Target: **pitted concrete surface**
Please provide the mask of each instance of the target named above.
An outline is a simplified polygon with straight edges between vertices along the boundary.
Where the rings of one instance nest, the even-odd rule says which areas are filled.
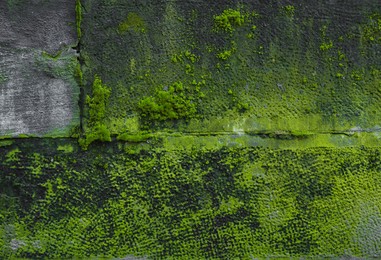
[[[67,135],[71,127],[79,123],[79,111],[78,106],[79,88],[74,79],[74,70],[76,59],[76,54],[72,47],[76,45],[75,10],[75,1],[69,0],[28,1],[18,0],[0,1],[0,131],[0,135],[10,135],[15,136],[21,134],[41,135],[59,133],[59,135]]]

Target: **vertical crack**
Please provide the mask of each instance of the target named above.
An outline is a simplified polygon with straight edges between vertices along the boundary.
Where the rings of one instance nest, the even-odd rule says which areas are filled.
[[[76,0],[76,5],[75,7],[76,17],[77,41],[77,45],[72,48],[76,50],[77,58],[77,63],[78,61],[77,67],[78,85],[80,89],[79,99],[78,102],[79,110],[80,132],[83,133],[83,124],[84,110],[85,102],[84,87],[83,78],[82,67],[84,63],[83,59],[81,56],[81,44],[82,32],[81,28],[82,16],[82,11],[83,7],[80,0]]]

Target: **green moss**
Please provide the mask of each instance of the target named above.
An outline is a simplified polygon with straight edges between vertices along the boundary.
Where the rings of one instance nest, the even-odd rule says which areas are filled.
[[[83,47],[88,53],[90,62],[85,66],[84,75],[77,73],[77,78],[88,78],[97,72],[107,76],[107,85],[113,88],[113,97],[99,78],[97,85],[105,89],[98,99],[89,94],[84,121],[85,136],[80,141],[84,147],[95,140],[110,140],[110,134],[122,133],[116,138],[127,142],[115,142],[94,146],[88,151],[71,150],[65,143],[52,147],[27,144],[40,153],[16,152],[7,156],[8,146],[0,152],[1,169],[0,182],[14,189],[16,208],[12,212],[21,218],[14,218],[14,230],[0,223],[0,246],[23,245],[4,256],[4,251],[0,251],[0,257],[57,258],[86,258],[90,255],[110,255],[121,258],[130,256],[163,259],[178,258],[201,259],[239,259],[283,257],[306,258],[355,255],[359,257],[372,257],[379,251],[380,205],[380,135],[377,131],[370,133],[346,133],[351,127],[367,125],[370,132],[379,121],[381,80],[379,71],[368,68],[352,55],[357,45],[349,50],[343,47],[350,45],[346,37],[334,44],[329,38],[335,39],[334,24],[319,37],[314,30],[322,20],[302,17],[293,23],[279,15],[279,4],[266,6],[261,11],[266,15],[255,30],[250,30],[245,16],[243,24],[228,21],[229,25],[215,30],[232,33],[206,37],[204,33],[212,28],[195,28],[200,24],[211,24],[209,15],[197,10],[199,20],[190,21],[176,17],[176,12],[187,15],[190,11],[172,0],[164,9],[171,11],[172,18],[163,17],[164,7],[158,9],[156,4],[143,6],[141,19],[156,25],[156,21],[171,34],[156,32],[151,35],[133,34],[141,30],[126,26],[126,31],[139,37],[121,37],[110,25],[110,13],[126,17],[136,6],[125,1],[112,0],[88,5],[88,29],[96,23],[104,32],[90,35]],[[151,120],[172,126],[163,133],[141,133],[139,127]],[[228,49],[232,36],[237,43],[234,55],[222,60],[218,55]],[[351,27],[356,33],[358,27],[349,21],[339,30]],[[362,48],[366,51],[377,42],[370,39]],[[231,67],[215,71],[215,62]],[[323,41],[321,50],[331,61],[321,60],[319,48]],[[192,43],[192,47],[181,45],[180,38]],[[197,111],[187,115],[189,108]],[[31,140],[14,140],[26,143]],[[179,131],[171,135],[167,131]]]
[[[2,135],[1,137],[0,135],[0,140],[8,139],[12,139],[14,137],[11,135]]]
[[[295,6],[291,5],[288,5],[284,6],[284,11],[287,17],[288,16],[290,18],[294,17],[295,13]]]
[[[65,153],[72,153],[74,151],[74,147],[70,144],[65,144],[67,145],[60,145],[57,147],[57,151],[61,151]]]
[[[178,63],[183,61],[183,55],[181,54],[175,54],[171,57],[171,61],[174,63]]]
[[[87,122],[88,126],[96,125],[98,123],[104,120],[104,119],[106,115],[106,107],[111,93],[111,89],[102,83],[102,80],[97,76],[95,76],[94,81],[92,87],[92,96],[87,95],[86,98],[86,103],[88,107],[88,109],[89,117]]]
[[[322,42],[319,47],[321,51],[327,51],[333,48],[333,41],[330,39],[329,39],[327,35],[328,27],[327,25],[323,25],[320,30],[321,34]]]
[[[190,51],[189,50],[185,50],[187,51],[182,52],[179,54],[175,54],[171,57],[171,61],[174,63],[181,63],[187,60],[188,61],[192,64],[193,64],[199,60],[201,58],[199,57]]]
[[[184,56],[192,63],[194,63],[199,59],[195,54],[188,50],[184,52]]]
[[[170,86],[167,90],[160,90],[156,91],[155,96],[147,97],[141,100],[138,105],[140,112],[141,117],[145,119],[163,121],[168,120],[181,119],[185,119],[190,118],[195,115],[196,111],[196,104],[194,104],[190,98],[186,96],[184,87],[181,82],[176,82]]]
[[[5,162],[10,163],[12,163],[20,161],[19,155],[21,152],[19,148],[15,148],[17,149],[14,149],[8,152],[5,157],[6,157],[6,158]]]
[[[136,32],[142,32],[142,33],[146,31],[146,26],[143,20],[138,14],[131,12],[129,13],[128,14],[126,20],[120,23],[118,27],[118,32],[122,34],[130,30],[132,30]]]
[[[184,92],[185,96],[195,104],[198,117],[206,120],[218,117],[244,118],[251,117],[266,123],[262,126],[273,131],[278,130],[276,122],[283,121],[284,130],[311,130],[310,118],[320,117],[321,125],[314,125],[314,131],[338,129],[344,129],[344,124],[350,128],[356,125],[369,126],[378,124],[379,95],[374,93],[378,85],[376,77],[370,75],[371,70],[363,68],[366,60],[355,54],[366,25],[372,23],[365,17],[363,25],[352,19],[348,25],[340,28],[331,19],[331,13],[324,21],[311,17],[299,16],[295,19],[287,19],[303,13],[310,5],[299,6],[290,4],[265,6],[250,2],[232,6],[227,4],[213,8],[208,14],[196,7],[193,12],[178,3],[172,2],[155,9],[150,4],[141,9],[120,2],[114,6],[103,1],[98,7],[108,14],[115,11],[121,25],[126,22],[124,29],[131,37],[120,37],[121,31],[111,28],[106,16],[97,16],[95,9],[89,10],[89,22],[85,25],[91,30],[90,24],[96,21],[105,33],[90,35],[84,48],[93,64],[86,65],[91,73],[107,73],[107,82],[114,89],[109,104],[107,125],[113,135],[128,132],[126,120],[137,115],[142,118],[140,126],[145,127],[153,121],[161,121],[149,126],[187,131],[187,120],[175,120],[183,117],[169,108],[166,116],[156,99],[158,93],[174,82],[180,82],[189,87]],[[368,49],[374,45],[363,44],[364,57],[374,57],[371,67],[377,67],[376,49]],[[208,74],[206,83],[198,95],[191,84],[193,80],[199,81],[204,74]],[[137,33],[144,23],[147,27],[160,25],[165,31],[151,31],[147,34]],[[361,71],[361,84],[366,84],[366,91],[361,92],[360,78],[351,76],[352,71]],[[170,95],[164,93],[165,103],[173,103]],[[234,85],[235,97],[226,93]],[[267,14],[254,19],[257,15],[252,10]],[[377,19],[373,18],[373,28],[377,26]],[[213,35],[206,36],[205,32],[211,30]],[[145,114],[141,106],[148,106]],[[372,110],[375,116],[368,116]],[[184,116],[188,120],[194,116]],[[151,112],[155,116],[148,117]],[[130,13],[138,14],[139,18]],[[292,124],[296,121],[298,126]]]
[[[246,15],[242,14],[240,10],[229,9],[225,9],[220,15],[215,15],[214,18],[214,24],[217,31],[224,31],[230,33],[232,33],[235,29],[236,28],[242,26],[245,22],[247,18]]]
[[[25,134],[20,134],[16,137],[19,138],[21,138],[26,139],[32,137],[33,137],[33,135]]]
[[[76,27],[78,41],[82,36],[81,26],[82,20],[82,9],[81,0],[76,0],[76,4],[75,8],[76,14]]]
[[[243,113],[249,110],[250,106],[251,105],[247,102],[240,100],[239,100],[236,105],[237,109],[240,113]]]
[[[3,147],[12,145],[14,141],[12,140],[4,140],[0,139],[0,147]]]
[[[151,134],[140,133],[138,134],[128,133],[124,133],[117,136],[117,140],[122,141],[130,142],[134,143],[138,143],[143,142],[153,137],[155,135]]]
[[[89,145],[95,141],[107,142],[111,142],[111,137],[110,132],[106,125],[105,124],[97,123],[90,128],[85,131],[85,136],[80,138],[79,141],[79,145],[85,150],[87,149]]]
[[[381,44],[381,14],[379,13],[373,13],[369,18],[367,23],[363,26],[362,30],[362,40],[367,44]]]
[[[218,58],[222,60],[227,60],[232,55],[234,51],[232,50],[226,50],[222,52],[221,52],[216,55],[217,57]]]
[[[85,133],[84,134],[85,136],[79,140],[80,145],[85,149],[87,148],[89,144],[96,140],[105,141],[111,141],[110,132],[105,123],[106,115],[106,109],[111,92],[111,89],[102,83],[102,80],[96,75],[92,86],[92,96],[86,95],[86,103],[88,110],[88,116],[85,121],[86,123]]]
[[[45,147],[45,143],[35,143],[34,148],[42,152],[35,153],[16,152],[19,161],[2,165],[1,183],[6,183],[6,195],[0,195],[0,219],[7,221],[0,224],[0,243],[10,249],[0,251],[0,258],[18,257],[59,259],[66,258],[89,258],[89,255],[119,258],[129,256],[166,259],[174,258],[209,259],[240,259],[281,257],[308,258],[340,256],[347,254],[365,258],[373,256],[379,244],[378,230],[381,218],[379,208],[381,186],[378,177],[381,164],[379,158],[381,152],[379,148],[333,148],[284,149],[264,147],[238,147],[237,138],[216,136],[180,136],[167,139],[164,147],[147,146],[147,143],[131,144],[111,143],[93,150],[54,155]],[[11,196],[12,189],[18,197]],[[260,140],[253,138],[252,143]]]
[[[332,40],[327,41],[329,42],[323,42],[320,46],[320,50],[323,51],[327,51],[333,48],[333,44]]]

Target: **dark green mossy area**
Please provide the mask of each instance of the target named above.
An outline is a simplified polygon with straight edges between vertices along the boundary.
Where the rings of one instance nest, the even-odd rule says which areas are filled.
[[[82,87],[80,103],[81,123],[71,133],[72,139],[41,139],[26,135],[0,137],[0,258],[54,259],[73,258],[223,259],[316,258],[381,258],[381,29],[381,5],[378,0],[350,1],[231,1],[75,0],[78,60],[64,51],[53,54],[44,53],[36,58],[35,63],[53,78],[60,78]],[[7,0],[8,7],[16,11],[25,4],[26,0]],[[0,83],[8,80],[6,75],[0,74]]]
[[[109,99],[111,91],[109,87],[103,84],[101,80],[98,76],[95,76],[94,81],[92,85],[92,91],[91,96],[87,95],[85,104],[88,108],[87,113],[87,119],[85,122],[85,129],[84,136],[79,139],[79,143],[83,149],[87,149],[87,148],[93,141],[99,140],[105,142],[111,141],[110,132],[104,122],[106,117],[106,109]]]
[[[380,23],[381,5],[378,1],[347,1],[343,3],[320,1],[267,1],[263,2],[243,1],[190,1],[186,3],[174,1],[163,2],[147,1],[143,4],[139,1],[83,1],[83,30],[81,55],[84,61],[83,67],[86,89],[89,91],[94,74],[99,75],[112,90],[107,113],[107,125],[112,135],[148,128],[152,131],[189,131],[192,125],[204,125],[202,131],[224,131],[225,126],[215,126],[220,121],[234,118],[237,127],[244,125],[244,131],[300,131],[323,132],[347,130],[355,127],[370,128],[378,126],[381,119],[379,114],[381,101]],[[146,113],[139,108],[141,100],[149,100],[159,90],[171,95],[169,86],[179,82],[188,88],[187,98],[195,105],[196,111],[193,116],[155,116],[147,118]]]
[[[48,140],[19,140],[0,148],[1,173],[0,182],[2,189],[0,195],[0,256],[4,258],[14,257],[41,258],[65,258],[99,256],[116,257],[137,256],[158,259],[244,259],[283,256],[297,257],[302,256],[344,256],[375,257],[380,255],[381,202],[381,160],[379,148],[340,148],[279,149],[259,147],[227,148],[167,148],[158,142],[151,144],[96,143],[87,151],[81,151],[74,141],[62,139]]]

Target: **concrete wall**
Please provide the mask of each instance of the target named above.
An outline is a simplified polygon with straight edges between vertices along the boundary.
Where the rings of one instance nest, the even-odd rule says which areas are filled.
[[[40,135],[50,134],[55,135],[66,135],[72,126],[78,124],[79,118],[77,101],[79,90],[73,76],[76,63],[76,52],[71,48],[76,46],[75,9],[75,2],[70,0],[48,1],[14,1],[0,1],[0,131],[0,135],[17,135],[21,134]]]

